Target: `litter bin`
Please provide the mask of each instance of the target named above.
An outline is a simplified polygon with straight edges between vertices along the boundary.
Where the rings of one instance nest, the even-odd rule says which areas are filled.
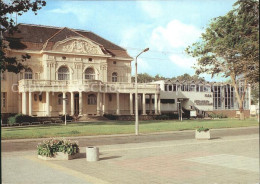
[[[99,148],[97,147],[87,147],[86,150],[86,160],[90,162],[97,161],[99,160]]]

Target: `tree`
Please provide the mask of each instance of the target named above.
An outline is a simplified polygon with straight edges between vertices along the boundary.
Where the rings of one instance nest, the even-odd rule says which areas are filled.
[[[20,16],[24,13],[30,10],[34,12],[36,16],[37,15],[37,11],[41,9],[42,7],[46,5],[46,2],[41,0],[33,0],[35,1],[27,0],[22,0],[4,1],[0,0],[0,19],[1,23],[0,28],[1,37],[0,42],[0,64],[1,72],[7,71],[10,72],[18,73],[26,67],[21,63],[30,58],[31,57],[27,54],[21,56],[21,60],[15,57],[8,57],[7,53],[8,47],[8,41],[3,38],[3,34],[8,34],[12,35],[15,31],[19,31],[14,20],[11,18],[10,20],[8,17],[9,14],[17,13],[18,16]]]
[[[138,73],[137,79],[138,83],[148,83],[153,81],[155,79],[153,77],[146,73],[140,73],[139,75]],[[132,77],[132,81],[134,82],[135,81],[135,77]]]
[[[190,76],[190,75],[186,73],[184,74],[183,75],[171,78],[171,80],[187,81],[201,81],[205,82],[205,79],[200,77],[197,75]]]
[[[196,68],[196,74],[206,73],[211,74],[212,77],[221,74],[225,77],[231,77],[232,85],[234,87],[237,100],[239,104],[240,115],[240,119],[244,119],[244,113],[243,104],[248,85],[248,82],[255,83],[259,82],[258,71],[259,73],[259,65],[258,61],[259,57],[259,37],[258,32],[259,26],[258,22],[259,6],[259,2],[255,0],[244,1],[240,0],[234,4],[234,8],[224,16],[221,16],[213,19],[202,35],[201,40],[186,48],[186,52],[190,55],[197,58],[198,64]],[[242,92],[238,92],[242,90]]]

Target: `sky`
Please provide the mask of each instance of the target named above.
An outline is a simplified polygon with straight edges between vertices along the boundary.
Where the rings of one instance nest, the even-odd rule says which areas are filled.
[[[17,22],[62,27],[66,27],[91,31],[108,40],[126,49],[130,55],[134,58],[144,49],[149,47],[149,50],[138,57],[138,73],[147,73],[153,76],[157,74],[166,77],[175,77],[187,73],[194,76],[195,70],[191,67],[196,64],[196,59],[189,56],[184,52],[185,48],[198,40],[212,18],[225,15],[231,9],[236,0],[157,0],[121,1],[117,0],[111,1],[102,1],[98,0],[94,1],[61,1],[47,0],[47,5],[40,10],[36,16],[32,12],[28,12],[18,17]],[[203,74],[202,77],[209,81],[223,81],[227,80],[220,77],[211,78],[210,75]],[[134,68],[131,73],[134,75]],[[132,67],[135,66],[133,60]]]

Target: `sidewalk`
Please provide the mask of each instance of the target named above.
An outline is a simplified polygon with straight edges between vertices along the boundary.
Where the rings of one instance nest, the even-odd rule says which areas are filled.
[[[109,145],[99,146],[101,155],[99,162],[86,162],[85,147],[81,147],[81,158],[68,161],[47,161],[37,160],[36,151],[16,152],[6,152],[2,153],[3,169],[2,175],[3,183],[7,184],[24,183],[33,183],[37,184],[46,183],[76,183],[80,184],[86,183],[99,184],[106,183],[119,184],[126,183],[145,184],[158,183],[162,184],[169,183],[188,183],[192,184],[217,183],[246,183],[257,183],[259,180],[259,138],[258,134],[250,134],[252,135],[228,136],[219,137],[211,140],[201,141],[193,139],[162,141]]]

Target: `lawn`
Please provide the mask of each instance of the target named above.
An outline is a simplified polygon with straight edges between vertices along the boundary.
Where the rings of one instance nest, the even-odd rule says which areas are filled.
[[[66,126],[64,125],[48,125],[20,127],[2,127],[1,132],[1,139],[12,139],[35,138],[63,137],[80,136],[105,135],[118,134],[134,134],[135,127],[134,125],[134,121],[104,121],[102,122],[91,122],[71,123]],[[185,120],[181,122],[176,120],[152,121],[143,121],[139,122],[139,133],[146,133],[159,132],[170,131],[193,130],[201,126],[212,129],[221,128],[247,127],[250,126],[260,126],[256,119],[247,119],[243,121],[235,119],[219,119],[215,120]]]

